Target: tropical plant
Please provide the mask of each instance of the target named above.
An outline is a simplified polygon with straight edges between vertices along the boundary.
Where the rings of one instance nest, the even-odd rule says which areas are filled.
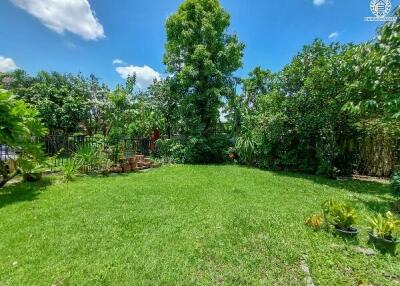
[[[62,169],[63,181],[68,182],[72,180],[77,171],[77,164],[75,160],[68,160],[62,167]]]
[[[348,230],[355,224],[357,217],[355,209],[345,203],[339,203],[329,200],[324,203],[322,207],[324,216],[328,222],[332,224],[336,227],[343,230]]]
[[[319,214],[315,214],[313,215],[312,215],[308,218],[307,219],[305,223],[308,226],[313,228],[317,230],[321,228],[323,225],[325,221],[324,217]]]
[[[374,236],[384,239],[392,241],[393,240],[395,240],[395,235],[398,234],[400,225],[400,220],[395,217],[391,212],[387,212],[384,217],[382,214],[378,214],[374,217],[368,217],[368,219],[371,231]]]
[[[18,169],[23,176],[24,179],[28,178],[30,175],[34,175],[36,174],[40,175],[44,171],[46,162],[45,163],[44,158],[40,158],[30,157],[30,156],[26,154],[17,159],[17,163]]]
[[[79,147],[78,149],[74,154],[72,159],[74,163],[77,170],[82,173],[101,172],[108,170],[111,165],[110,161],[105,154],[102,146],[86,144]]]
[[[24,101],[18,100],[8,92],[0,88],[0,144],[19,151],[19,153],[33,161],[43,157],[43,152],[40,144],[35,144],[34,138],[45,135],[47,131],[43,126],[38,118],[38,112],[34,109],[28,108]],[[2,187],[10,178],[4,162],[0,159],[0,187]]]
[[[246,133],[248,134],[243,135],[236,140],[236,149],[239,155],[240,160],[245,163],[248,164],[253,164],[257,154],[259,143],[255,140],[253,135],[250,133]]]

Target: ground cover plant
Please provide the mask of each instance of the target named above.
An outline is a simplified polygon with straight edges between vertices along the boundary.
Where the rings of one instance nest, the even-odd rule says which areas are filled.
[[[379,253],[369,256],[362,251],[374,247],[367,244],[368,217],[387,212],[393,199],[388,185],[353,181],[334,181],[320,177],[281,172],[277,173],[236,166],[208,166],[172,165],[148,172],[104,178],[100,177],[77,178],[67,184],[57,177],[48,177],[37,183],[22,183],[2,188],[0,195],[0,285],[235,285],[302,285],[306,275],[300,266],[306,262],[315,285],[398,285],[400,269],[400,257]],[[348,241],[324,229],[317,231],[304,225],[306,218],[320,209],[323,202],[331,199],[348,203],[358,211],[357,227],[361,230],[358,241]]]

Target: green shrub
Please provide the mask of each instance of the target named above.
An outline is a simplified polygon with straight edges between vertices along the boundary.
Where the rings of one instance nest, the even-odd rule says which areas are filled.
[[[75,161],[74,160],[70,160],[65,164],[63,165],[61,169],[62,169],[63,177],[63,181],[68,182],[72,180],[77,170],[77,166]]]
[[[156,141],[156,157],[158,157],[165,161],[169,162],[182,163],[184,158],[185,150],[185,149],[182,143],[177,139],[160,139]]]
[[[189,140],[186,145],[185,152],[185,163],[198,163],[202,164],[215,163],[223,163],[226,159],[226,152],[230,146],[229,139],[226,135],[220,134],[222,135],[214,135],[207,137],[194,137]]]
[[[198,163],[202,164],[213,163],[223,163],[226,158],[226,153],[230,145],[228,137],[225,135],[213,135],[208,137],[193,137],[186,139],[161,139],[156,142],[157,156],[167,161],[182,163]]]
[[[254,138],[251,134],[247,134],[238,138],[236,142],[236,148],[238,152],[241,163],[242,162],[246,164],[253,164],[256,158],[258,148],[259,144]]]
[[[391,189],[394,196],[399,197],[400,197],[400,171],[398,170],[394,172],[391,179]]]
[[[111,161],[107,158],[102,146],[94,145],[84,145],[79,147],[73,156],[72,160],[73,160],[77,170],[82,173],[86,173],[101,172],[107,171],[111,165]]]

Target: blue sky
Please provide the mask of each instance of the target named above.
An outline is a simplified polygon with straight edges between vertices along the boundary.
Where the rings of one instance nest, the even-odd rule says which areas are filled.
[[[165,37],[164,25],[168,16],[176,11],[182,1],[174,0],[71,0],[0,0],[0,71],[10,70],[16,67],[22,68],[32,74],[40,70],[67,72],[89,74],[94,73],[111,87],[124,81],[122,77],[132,72],[138,73],[140,78],[139,83],[144,88],[153,77],[163,76],[164,68],[162,61],[164,51]],[[246,45],[243,69],[238,71],[236,75],[243,76],[255,67],[259,66],[277,71],[290,61],[303,45],[310,43],[314,38],[320,38],[327,42],[335,41],[359,43],[373,38],[377,27],[377,23],[365,22],[364,17],[371,16],[368,0],[222,0],[221,4],[231,15],[231,26],[228,31],[235,33]],[[400,4],[397,0],[392,2],[392,6]],[[113,64],[114,59],[122,60]]]

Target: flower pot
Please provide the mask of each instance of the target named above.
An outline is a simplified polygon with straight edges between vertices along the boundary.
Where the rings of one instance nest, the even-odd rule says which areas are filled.
[[[347,229],[343,229],[336,225],[335,226],[335,230],[338,234],[349,237],[355,237],[359,234],[359,230],[355,228],[351,227]]]
[[[375,236],[371,231],[369,232],[368,233],[369,237],[369,241],[374,244],[376,248],[383,252],[391,253],[391,254],[395,255],[397,252],[397,247],[400,243],[400,240],[392,239],[387,239]]]
[[[23,174],[23,180],[27,182],[35,182],[40,181],[42,177],[42,173],[27,173]]]
[[[132,157],[128,158],[128,161],[131,166],[135,164],[137,160],[136,159],[135,157]]]
[[[125,164],[121,164],[122,169],[124,173],[129,173],[131,170],[131,166],[127,163],[123,163]]]

